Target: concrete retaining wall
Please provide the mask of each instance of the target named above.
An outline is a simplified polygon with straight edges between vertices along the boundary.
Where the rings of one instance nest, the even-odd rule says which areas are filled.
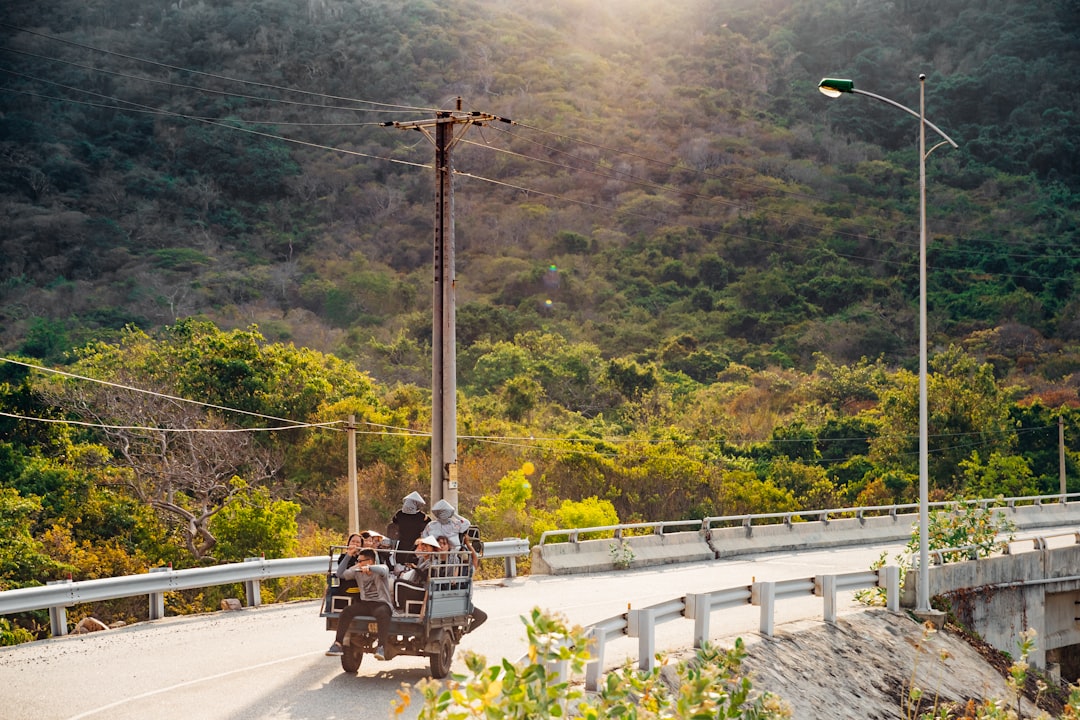
[[[1080,643],[1080,633],[1076,628],[1076,609],[1080,593],[1080,545],[929,567],[930,596],[951,595],[955,611],[984,639],[996,648],[1016,656],[1021,633],[1030,628],[1036,631],[1036,647],[1029,659],[1037,666],[1045,667],[1046,652]],[[902,605],[913,608],[917,597],[918,572],[908,572],[903,590]]]

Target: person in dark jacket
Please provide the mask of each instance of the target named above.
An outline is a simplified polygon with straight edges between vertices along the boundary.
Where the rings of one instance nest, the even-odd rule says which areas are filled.
[[[394,515],[388,528],[388,534],[398,540],[398,550],[396,562],[403,565],[418,562],[414,552],[416,541],[424,535],[423,531],[431,519],[422,509],[426,503],[423,497],[417,492],[413,492],[404,498],[402,508]]]

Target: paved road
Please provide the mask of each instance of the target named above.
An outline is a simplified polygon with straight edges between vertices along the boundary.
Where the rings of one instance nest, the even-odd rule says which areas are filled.
[[[59,638],[0,650],[0,718],[11,720],[143,719],[214,720],[384,719],[403,682],[412,685],[429,676],[426,659],[405,656],[381,663],[366,656],[357,676],[342,673],[338,659],[322,655],[333,639],[318,616],[318,603],[302,602],[193,617],[171,618],[86,636]],[[471,649],[494,658],[520,658],[526,647],[520,617],[536,606],[559,611],[575,623],[588,624],[622,613],[628,606],[643,607],[694,592],[705,592],[767,580],[780,580],[866,569],[884,550],[896,554],[899,544],[745,557],[735,560],[685,564],[654,569],[568,577],[537,576],[478,584],[474,600],[491,615],[487,624],[462,640],[454,665],[461,667],[461,649]],[[716,638],[757,631],[759,608],[748,606],[712,615],[712,632]],[[776,624],[821,617],[822,602],[817,597],[778,602]],[[693,624],[687,619],[660,626],[657,649],[676,649],[690,646]],[[611,666],[636,655],[636,639],[617,642],[607,658]],[[416,718],[415,706],[399,717]]]

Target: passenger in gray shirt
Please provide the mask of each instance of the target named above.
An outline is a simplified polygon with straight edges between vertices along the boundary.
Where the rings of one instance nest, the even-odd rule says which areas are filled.
[[[376,552],[370,548],[350,548],[340,562],[336,573],[342,580],[355,580],[359,590],[359,597],[343,610],[338,619],[336,640],[325,654],[335,656],[344,655],[343,642],[353,618],[360,615],[370,615],[376,619],[378,627],[378,645],[374,654],[377,660],[387,660],[387,650],[388,628],[393,612],[389,575],[389,570],[385,565],[377,564]],[[349,566],[353,555],[356,559],[356,564]]]

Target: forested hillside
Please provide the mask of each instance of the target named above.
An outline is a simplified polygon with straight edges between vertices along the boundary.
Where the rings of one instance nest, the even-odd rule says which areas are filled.
[[[366,522],[383,523],[408,491],[427,488],[434,183],[432,143],[421,133],[395,127],[457,106],[502,118],[469,128],[452,150],[455,170],[462,508],[500,535],[534,534],[552,525],[909,501],[915,496],[918,309],[918,123],[909,115],[862,96],[828,99],[814,89],[822,76],[849,77],[860,87],[917,108],[919,73],[926,73],[927,116],[959,142],[928,157],[931,456],[934,497],[1057,492],[1057,416],[1067,421],[1068,464],[1073,469],[1080,342],[1077,251],[1080,9],[1068,0],[949,2],[568,0],[338,1],[46,0],[10,3],[0,24],[0,351],[0,405],[0,537],[0,586],[40,582],[67,571],[86,578],[164,561],[178,564],[313,550],[342,528],[344,443],[339,424],[351,413],[368,425],[360,447]]]
[[[457,148],[458,230],[462,341],[511,340],[517,332],[541,329],[597,345],[604,354],[661,357],[668,341],[689,333],[715,364],[812,366],[815,351],[841,362],[880,356],[901,363],[914,355],[917,234],[917,168],[914,119],[878,103],[850,96],[831,102],[813,90],[821,75],[855,77],[859,87],[917,106],[917,74],[928,73],[928,115],[960,141],[960,150],[940,150],[930,159],[931,331],[939,344],[1008,323],[1023,324],[1045,339],[1072,342],[1078,334],[1074,299],[1077,163],[1076,9],[1071,3],[830,3],[648,2],[313,2],[305,3],[26,3],[4,25],[3,166],[3,346],[50,354],[130,323],[148,329],[199,313],[228,328],[258,322],[264,333],[357,360],[386,380],[426,378],[433,186],[431,146],[417,133],[377,126],[381,121],[421,119],[455,103],[515,120],[470,132]]]

